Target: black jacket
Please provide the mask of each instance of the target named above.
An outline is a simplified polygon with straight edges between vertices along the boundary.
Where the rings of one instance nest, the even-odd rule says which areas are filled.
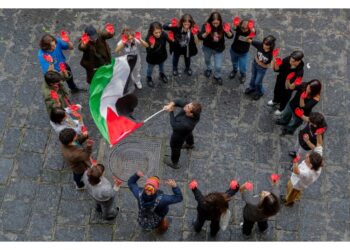
[[[168,38],[167,33],[163,31],[159,39],[155,38],[155,44],[153,48],[150,47],[146,48],[147,55],[146,58],[147,63],[152,64],[154,65],[163,63],[167,58],[166,43]],[[147,35],[146,40],[148,43],[149,36],[148,37]]]
[[[233,36],[233,34],[230,38],[222,29],[221,34],[220,33],[218,30],[212,27],[212,30],[210,34],[208,34],[204,39],[203,34],[205,34],[205,24],[203,24],[202,27],[201,31],[199,32],[198,37],[201,40],[203,40],[203,46],[207,47],[219,53],[223,52],[225,49],[225,39],[224,37],[231,39]],[[220,36],[219,39],[218,41],[214,41],[214,36],[215,34],[219,34]]]
[[[169,27],[170,23],[166,23],[163,25],[163,29],[172,31],[174,34],[174,42],[169,42],[170,46],[170,55],[173,52],[177,54],[184,55],[187,57],[191,57],[196,55],[198,52],[196,44],[192,32],[190,32],[190,38],[189,42],[187,46],[183,47],[180,44],[180,40],[181,42],[184,33],[182,32],[182,28],[178,27]]]

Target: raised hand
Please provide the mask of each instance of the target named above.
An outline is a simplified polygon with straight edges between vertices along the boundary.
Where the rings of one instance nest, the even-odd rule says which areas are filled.
[[[223,28],[224,32],[228,33],[228,31],[229,33],[231,28],[229,23],[224,23]]]
[[[273,183],[278,183],[280,179],[280,175],[274,173],[272,174],[271,174],[270,178]]]
[[[236,26],[238,26],[241,20],[240,19],[237,15],[236,17],[234,17],[233,21],[233,25]]]
[[[110,34],[114,34],[115,31],[114,28],[113,24],[109,23],[108,22],[105,26],[105,30]]]
[[[45,60],[50,63],[53,63],[53,59],[51,55],[47,54],[43,54],[43,56],[44,60]]]
[[[60,35],[61,39],[65,42],[69,42],[70,40],[69,35],[68,37],[68,32],[67,32],[63,30],[61,30]]]
[[[315,133],[316,135],[320,135],[324,133],[325,133],[326,129],[327,128],[318,128]]]
[[[62,62],[61,63],[60,61],[59,66],[61,72],[65,72],[66,70],[66,64]]]
[[[250,32],[250,34],[248,35],[252,40],[255,36],[255,33],[254,32]]]
[[[277,57],[279,53],[279,49],[277,48],[275,48],[272,53],[273,55],[273,57]]]
[[[174,40],[174,33],[172,31],[168,31],[168,36],[169,40],[173,42]]]
[[[244,186],[248,191],[252,191],[253,189],[253,184],[252,183],[248,181],[248,182],[245,183]]]
[[[305,142],[309,140],[309,136],[306,132],[303,136],[303,139]]]
[[[287,75],[287,80],[291,80],[295,75],[295,72],[292,72]]]
[[[205,26],[205,33],[209,34],[211,31],[211,25],[208,23],[206,23]]]
[[[177,18],[172,18],[171,21],[171,25],[172,27],[176,27],[178,25],[178,21]]]
[[[90,38],[88,34],[86,33],[85,33],[81,36],[81,40],[84,45],[88,44],[90,40]]]
[[[192,180],[189,184],[189,188],[192,190],[193,190],[198,187],[198,182],[196,180]]]
[[[125,44],[128,42],[129,37],[128,36],[124,34],[123,36],[122,34],[121,40],[122,38],[122,43]]]
[[[254,21],[253,20],[249,20],[248,23],[248,27],[251,31],[252,28],[254,28]]]
[[[135,39],[140,40],[141,38],[141,32],[135,32]]]
[[[199,32],[199,28],[198,25],[195,24],[192,28],[191,31],[193,35],[195,35]]]
[[[51,98],[56,101],[60,100],[59,99],[57,92],[53,90],[51,90],[50,93]]]
[[[304,114],[304,113],[303,109],[297,108],[295,110],[295,115],[299,117],[300,119]]]
[[[154,36],[150,36],[148,40],[149,40],[149,42],[151,45],[152,47],[155,43],[155,39]]]
[[[281,58],[277,58],[276,57],[275,62],[278,67],[282,65],[282,59]]]
[[[302,77],[297,77],[295,81],[294,82],[295,86],[297,86],[301,85],[302,81]]]
[[[230,189],[233,189],[234,190],[238,188],[239,186],[238,182],[234,179],[232,181],[231,179],[230,185]]]
[[[308,94],[305,90],[301,95],[302,100],[303,99],[306,99],[308,96]]]

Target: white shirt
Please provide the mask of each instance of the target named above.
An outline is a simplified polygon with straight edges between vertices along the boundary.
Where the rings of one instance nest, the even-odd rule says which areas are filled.
[[[321,173],[321,169],[320,167],[318,171],[315,171],[311,169],[306,165],[305,160],[304,161],[300,163],[298,167],[300,172],[298,175],[293,172],[291,176],[291,182],[293,186],[293,188],[299,190],[303,190],[307,188],[310,185],[317,180]]]
[[[140,41],[139,41],[136,39],[134,39],[133,42],[133,44],[130,42],[129,41],[126,43],[122,52],[123,55],[138,55],[139,53]],[[122,44],[122,43],[121,39],[118,43],[118,46]]]

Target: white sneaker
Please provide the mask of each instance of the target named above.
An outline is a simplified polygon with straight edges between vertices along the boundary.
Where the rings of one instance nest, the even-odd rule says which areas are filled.
[[[274,103],[273,100],[269,100],[271,101],[268,101],[267,105],[269,106],[273,106],[277,104],[278,103]]]
[[[282,112],[277,109],[274,113],[277,117],[278,116],[282,114]]]
[[[140,81],[136,82],[135,84],[138,89],[142,89],[142,85]]]

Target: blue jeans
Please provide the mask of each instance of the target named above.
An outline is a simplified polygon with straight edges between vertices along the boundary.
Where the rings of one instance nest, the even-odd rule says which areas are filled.
[[[203,50],[205,61],[205,65],[206,63],[207,70],[212,70],[211,59],[212,54],[214,58],[214,77],[216,78],[220,78],[221,76],[221,70],[223,58],[223,52],[220,52],[220,53],[205,46],[203,46]]]
[[[249,53],[247,52],[248,53],[239,54],[233,51],[231,47],[230,52],[233,69],[233,71],[237,72],[239,68],[239,70],[241,75],[244,76],[246,75],[248,64]]]
[[[280,121],[285,124],[287,131],[291,133],[295,133],[294,132],[303,122],[304,121],[300,118],[296,116],[289,103],[288,103],[284,109],[281,114]]]
[[[81,174],[73,173],[73,177],[74,181],[79,188],[84,187],[84,182],[81,181],[82,178],[84,173]]]
[[[263,95],[263,89],[262,85],[263,79],[265,75],[267,68],[264,68],[257,64],[255,60],[256,59],[253,59],[252,66],[252,74],[250,84],[250,88],[255,90],[256,93],[260,95]]]
[[[181,55],[182,54],[178,54],[174,52],[173,55],[173,62],[172,60],[173,66],[173,71],[177,71],[178,69],[178,65],[179,59]],[[186,70],[190,69],[191,59],[191,57],[186,57],[184,54],[183,57],[184,55],[185,66]]]
[[[153,70],[156,65],[152,64],[148,64],[147,71],[147,77],[152,77]],[[159,69],[159,73],[164,73],[164,63],[160,63],[159,65],[158,63]]]

